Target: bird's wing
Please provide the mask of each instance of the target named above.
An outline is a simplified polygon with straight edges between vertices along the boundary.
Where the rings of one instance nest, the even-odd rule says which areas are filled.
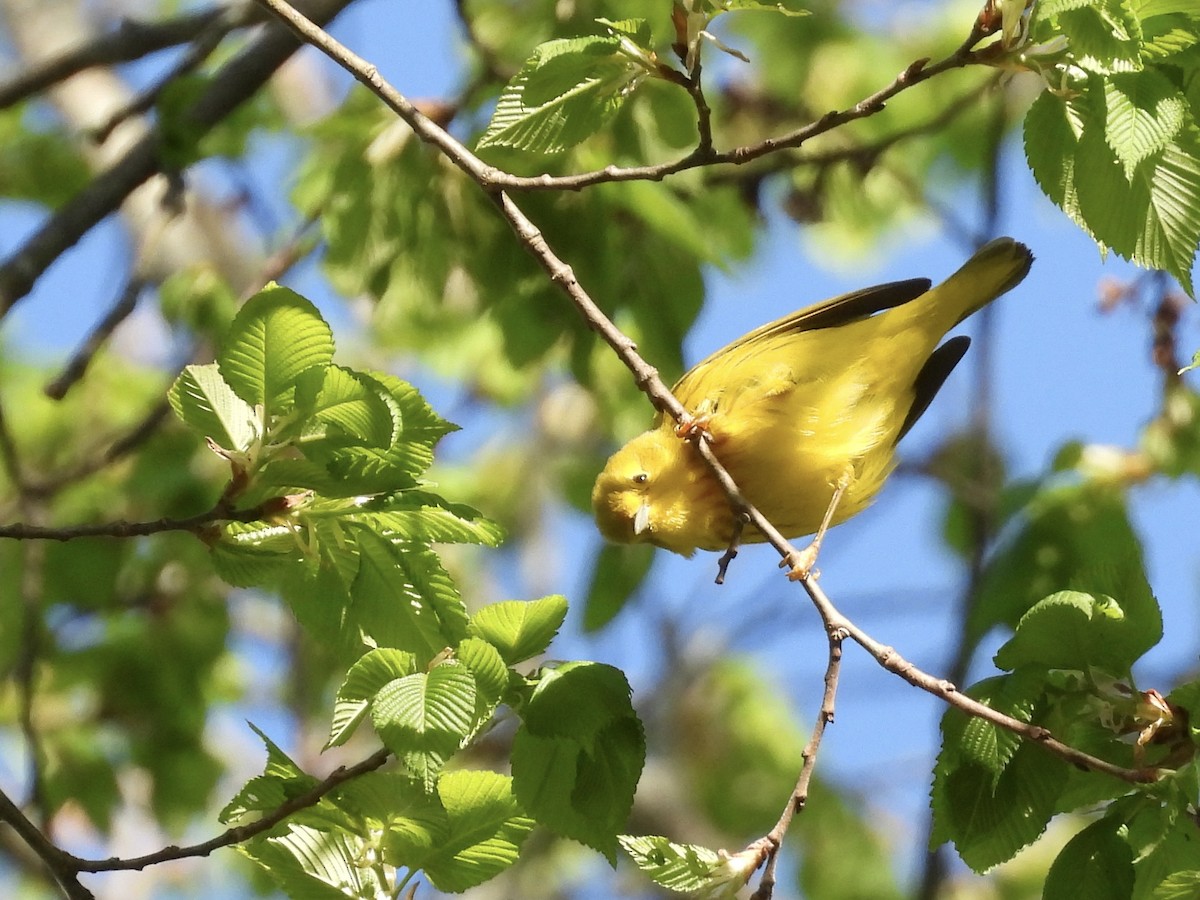
[[[707,384],[716,363],[726,376],[715,380],[723,382],[733,372],[748,364],[769,345],[781,346],[777,339],[809,331],[839,326],[903,304],[917,298],[929,290],[931,283],[928,279],[909,279],[866,288],[822,301],[760,327],[718,350],[690,369],[673,387],[673,393],[686,405],[700,402],[713,387]]]

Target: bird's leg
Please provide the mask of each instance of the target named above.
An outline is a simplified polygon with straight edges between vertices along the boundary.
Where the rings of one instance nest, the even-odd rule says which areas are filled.
[[[746,514],[742,513],[734,516],[734,530],[728,546],[725,552],[718,561],[718,573],[714,582],[719,585],[724,583],[725,576],[729,565],[737,555],[743,530],[748,521]]]
[[[853,470],[848,466],[836,483],[834,491],[822,521],[810,544],[802,550],[793,552],[784,557],[779,564],[780,568],[788,568],[788,578],[793,581],[804,580],[814,573],[814,567],[821,545],[838,506],[853,477]]]
[[[676,425],[675,432],[678,437],[685,439],[695,438],[702,439],[711,439],[709,428],[716,405],[711,399],[704,399],[697,408],[695,414],[690,414]]]

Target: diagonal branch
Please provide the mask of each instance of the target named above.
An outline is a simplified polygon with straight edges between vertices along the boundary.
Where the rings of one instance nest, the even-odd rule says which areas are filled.
[[[309,790],[285,802],[271,812],[248,824],[235,826],[204,842],[183,847],[170,846],[156,852],[139,857],[92,860],[75,857],[58,851],[65,859],[70,872],[100,872],[144,869],[153,865],[185,858],[207,856],[216,850],[243,842],[272,828],[294,813],[315,805],[326,795],[341,784],[382,767],[391,758],[391,752],[384,747],[356,764],[337,768]]]
[[[229,13],[223,6],[217,6],[154,23],[126,20],[114,31],[27,69],[0,85],[0,109],[6,108],[43,91],[76,74],[89,68],[133,61],[162,50],[192,41],[212,24]]]
[[[58,848],[28,819],[17,805],[4,793],[0,791],[0,822],[6,823],[32,849],[59,883],[69,900],[92,900],[93,894],[79,883],[77,875],[80,870],[74,863],[73,857]]]
[[[0,263],[0,319],[31,290],[35,282],[60,255],[83,237],[93,226],[118,209],[124,200],[140,185],[165,169],[158,153],[157,132],[152,131],[140,140],[115,164],[94,178],[90,183],[51,215],[12,255]],[[270,21],[259,35],[217,71],[206,90],[186,114],[187,129],[198,136],[211,129],[252,96],[300,46],[294,35],[285,27]],[[351,0],[311,0],[308,8],[315,21],[328,22]]]

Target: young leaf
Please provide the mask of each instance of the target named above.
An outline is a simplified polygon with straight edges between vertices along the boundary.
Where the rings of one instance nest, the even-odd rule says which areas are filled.
[[[499,526],[483,517],[477,511],[466,505],[451,503],[433,494],[417,490],[408,490],[361,504],[351,518],[383,537],[394,542],[427,544],[438,543],[479,543],[497,547],[503,540],[503,533]]]
[[[504,89],[488,127],[478,143],[479,148],[506,146],[537,153],[554,153],[575,145],[597,131],[614,116],[637,81],[647,71],[642,63],[622,53],[622,37],[610,34],[553,40],[540,45]]]
[[[618,839],[622,848],[628,853],[640,870],[660,886],[676,892],[690,892],[708,889],[712,883],[712,876],[721,864],[721,857],[714,851],[699,845],[674,843],[664,837],[620,835]]]
[[[342,366],[329,366],[311,414],[312,425],[306,430],[305,441],[301,446],[305,453],[311,455],[313,451],[310,441],[324,437],[328,442],[345,443],[367,447],[389,447],[398,429],[387,397],[378,383]]]
[[[629,813],[637,781],[645,760],[645,736],[630,702],[630,687],[620,671],[600,663],[569,663],[546,673],[522,711],[524,721],[515,738],[511,757],[514,789],[523,807],[540,822],[559,833],[593,847],[615,863],[616,837]]]
[[[416,659],[411,653],[389,648],[378,648],[370,651],[354,663],[338,691],[335,703],[330,736],[326,744],[326,749],[343,744],[350,736],[365,716],[371,701],[382,687],[392,681],[416,673]]]
[[[237,395],[252,406],[262,405],[268,417],[280,414],[297,401],[298,388],[312,402],[323,380],[325,369],[332,360],[334,349],[331,329],[309,301],[287,288],[270,285],[246,302],[235,318],[217,360],[221,374]]]
[[[953,841],[963,861],[979,874],[1007,860],[1042,834],[1055,810],[1057,799],[1067,779],[1067,764],[1030,743],[1022,743],[999,777],[978,763],[964,761],[957,749],[946,745],[938,759],[931,798],[935,826],[930,841],[935,844],[948,840]]]
[[[1132,620],[1116,599],[1106,596],[1097,596],[1075,591],[1060,591],[1040,601],[1023,616],[1013,637],[996,653],[995,660],[999,668],[1011,670],[1024,665],[1036,665],[1050,668],[1086,671],[1093,668],[1115,675],[1124,675],[1145,649],[1141,624]]]
[[[1107,113],[1105,128],[1107,141],[1121,163],[1127,180],[1131,180],[1138,165],[1155,154],[1164,150],[1183,128],[1188,116],[1187,98],[1159,71],[1151,70],[1134,74],[1116,75],[1104,82],[1105,102]]]
[[[459,771],[447,773],[438,781],[437,790],[448,818],[448,832],[435,854],[424,863],[423,870],[438,890],[457,893],[482,883],[512,865],[516,860],[522,844],[534,823],[521,809],[512,793],[511,778],[495,773],[484,771]]]
[[[257,418],[254,409],[237,395],[222,378],[216,364],[186,366],[168,392],[168,399],[177,416],[195,431],[211,439],[223,449],[245,452],[258,437]]]
[[[251,779],[220,812],[218,819],[224,824],[236,823],[251,813],[271,812],[288,799],[311,789],[318,781],[306,774],[273,742],[262,731],[251,725],[267,748],[267,759],[263,774]]]
[[[470,619],[467,631],[496,647],[506,664],[512,665],[544,652],[564,621],[567,611],[567,601],[560,595],[552,595],[533,601],[503,601],[480,608]]]
[[[482,724],[495,708],[508,686],[510,672],[501,656],[495,647],[486,641],[475,637],[467,637],[455,649],[455,658],[470,670],[475,679],[481,703],[486,704],[477,711],[476,720]]]
[[[336,829],[320,828],[291,821],[282,835],[237,845],[238,850],[269,872],[273,881],[290,897],[300,900],[345,900],[346,896],[369,897],[385,896],[388,892],[387,885],[381,882],[376,868],[360,865],[365,848],[361,839],[352,833]]]
[[[409,771],[423,783],[427,792],[432,792],[442,766],[460,747],[473,728],[476,694],[475,679],[465,667],[453,662],[436,666],[427,673],[420,672],[394,680],[378,691],[371,707],[372,722],[383,743],[401,759]]]

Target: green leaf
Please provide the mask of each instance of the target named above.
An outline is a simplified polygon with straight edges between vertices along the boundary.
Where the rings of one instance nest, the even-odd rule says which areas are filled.
[[[490,122],[477,147],[506,146],[537,153],[554,153],[575,145],[595,132],[613,117],[640,76],[646,74],[643,65],[620,53],[621,39],[612,35],[552,40],[540,45],[506,86],[499,99]]]
[[[389,399],[377,382],[345,367],[329,366],[311,414],[311,422],[323,427],[308,426],[302,448],[307,455],[313,453],[309,441],[320,438],[369,447],[390,447],[397,430],[397,423],[393,417]]]
[[[1021,738],[1012,732],[985,720],[951,709],[946,712],[943,728],[945,745],[954,743],[964,760],[975,763],[994,773],[997,779],[1009,763],[1021,744]],[[1039,677],[1017,673],[1010,676],[996,676],[972,685],[968,695],[996,710],[1025,722],[1031,722],[1034,708],[1044,688],[1043,680]]]
[[[284,834],[248,844],[237,845],[239,851],[265,869],[275,883],[293,900],[346,900],[346,896],[375,897],[387,894],[387,886],[380,881],[375,868],[361,865],[364,849],[361,838],[337,829],[319,828],[291,822]]]
[[[1181,130],[1188,117],[1187,101],[1183,95],[1165,76],[1153,70],[1135,74],[1116,75],[1104,82],[1106,110],[1105,135],[1109,145],[1123,165],[1126,179],[1132,179],[1137,166],[1155,154],[1164,151]]]
[[[27,126],[25,121],[27,108],[24,103],[0,111],[0,195],[10,200],[26,200],[56,208],[82,190],[90,180],[88,165],[81,153],[81,148],[60,131],[35,129]]]
[[[169,390],[168,399],[177,416],[195,431],[211,439],[219,446],[228,450],[244,452],[258,439],[257,417],[253,408],[233,392],[221,375],[216,364],[190,365],[183,370]]]
[[[1123,841],[1118,833],[1119,822],[1108,817],[1083,829],[1063,847],[1047,874],[1043,892],[1043,900],[1073,900],[1084,897],[1094,900],[1127,900],[1131,895],[1134,880],[1133,859],[1128,844]]]
[[[449,662],[436,666],[427,673],[417,673],[393,680],[378,691],[371,707],[372,722],[382,741],[424,785],[427,793],[433,790],[442,766],[462,745],[474,726],[473,716],[476,702],[476,684],[469,670],[457,663]]]
[[[475,679],[479,694],[480,701],[486,702],[487,707],[476,712],[476,720],[482,722],[493,710],[508,687],[510,672],[496,647],[484,640],[474,637],[467,637],[455,649],[455,658],[470,670]]]
[[[1083,69],[1098,74],[1138,71],[1142,69],[1140,21],[1123,0],[1097,0],[1081,8],[1064,10],[1058,17],[1062,32],[1068,38],[1074,62]]]
[[[501,528],[465,504],[451,503],[431,493],[417,490],[407,490],[360,504],[348,519],[357,522],[370,529],[379,536],[391,542],[414,542],[422,544],[443,543],[477,543],[495,547],[503,541],[504,534]]]
[[[935,823],[932,840],[935,845],[946,840],[953,841],[963,861],[978,874],[1007,860],[1042,834],[1054,812],[1057,798],[1067,780],[1067,764],[1039,747],[1023,742],[999,777],[978,763],[963,761],[955,748],[944,747],[937,764],[932,794],[932,805]]]
[[[496,647],[506,664],[512,665],[544,652],[564,621],[567,611],[567,601],[560,595],[551,595],[532,601],[503,601],[480,608],[470,619],[467,631]]]
[[[593,567],[585,602],[583,625],[585,631],[592,632],[604,627],[619,613],[634,592],[643,582],[654,560],[654,547],[645,544],[623,545],[605,544],[600,550]]]
[[[534,824],[523,812],[512,793],[511,779],[497,773],[482,771],[459,771],[443,774],[436,788],[448,817],[448,832],[435,854],[424,863],[423,870],[438,890],[457,893],[483,883],[516,862],[522,843]]]
[[[218,819],[222,824],[236,824],[252,813],[265,813],[273,811],[287,800],[311,790],[317,783],[317,779],[305,773],[273,742],[261,731],[251,724],[251,727],[265,744],[267,751],[267,759],[263,774],[251,779],[229,802],[219,814]]]
[[[1189,870],[1175,873],[1168,876],[1155,887],[1151,895],[1151,900],[1196,900],[1200,895],[1200,870]],[[1103,900],[1103,895],[1096,895]]]
[[[221,374],[237,395],[252,406],[262,405],[268,418],[282,413],[310,393],[308,400],[314,399],[333,356],[334,346],[330,328],[311,303],[291,290],[275,285],[270,285],[247,301],[235,318],[217,360]]]
[[[628,853],[640,870],[660,886],[676,892],[690,892],[708,889],[712,885],[713,875],[720,867],[723,859],[714,851],[699,845],[674,843],[664,837],[619,835],[620,846]]]
[[[1026,665],[1037,665],[1049,668],[1087,671],[1094,668],[1116,675],[1124,675],[1147,648],[1145,627],[1124,610],[1116,599],[1103,595],[1097,596],[1075,591],[1060,591],[1039,602],[1023,616],[1013,637],[995,654],[997,667],[1010,670]]]
[[[415,654],[421,666],[446,648],[455,646],[466,634],[467,615],[461,599],[435,554],[427,550],[403,549],[366,529],[356,528],[354,532],[359,555],[358,573],[351,587],[352,604],[348,611],[347,624],[378,645],[408,650]]]
[[[523,807],[540,822],[561,834],[587,844],[615,862],[616,837],[629,813],[637,781],[645,760],[645,738],[641,724],[631,706],[629,685],[620,671],[597,663],[576,662],[545,673],[522,711],[523,723],[515,737],[511,760],[515,792]]]
[[[382,687],[394,680],[416,672],[416,661],[412,653],[388,648],[378,648],[370,651],[355,662],[346,675],[336,697],[330,736],[325,749],[345,743],[365,716],[373,698]]]

